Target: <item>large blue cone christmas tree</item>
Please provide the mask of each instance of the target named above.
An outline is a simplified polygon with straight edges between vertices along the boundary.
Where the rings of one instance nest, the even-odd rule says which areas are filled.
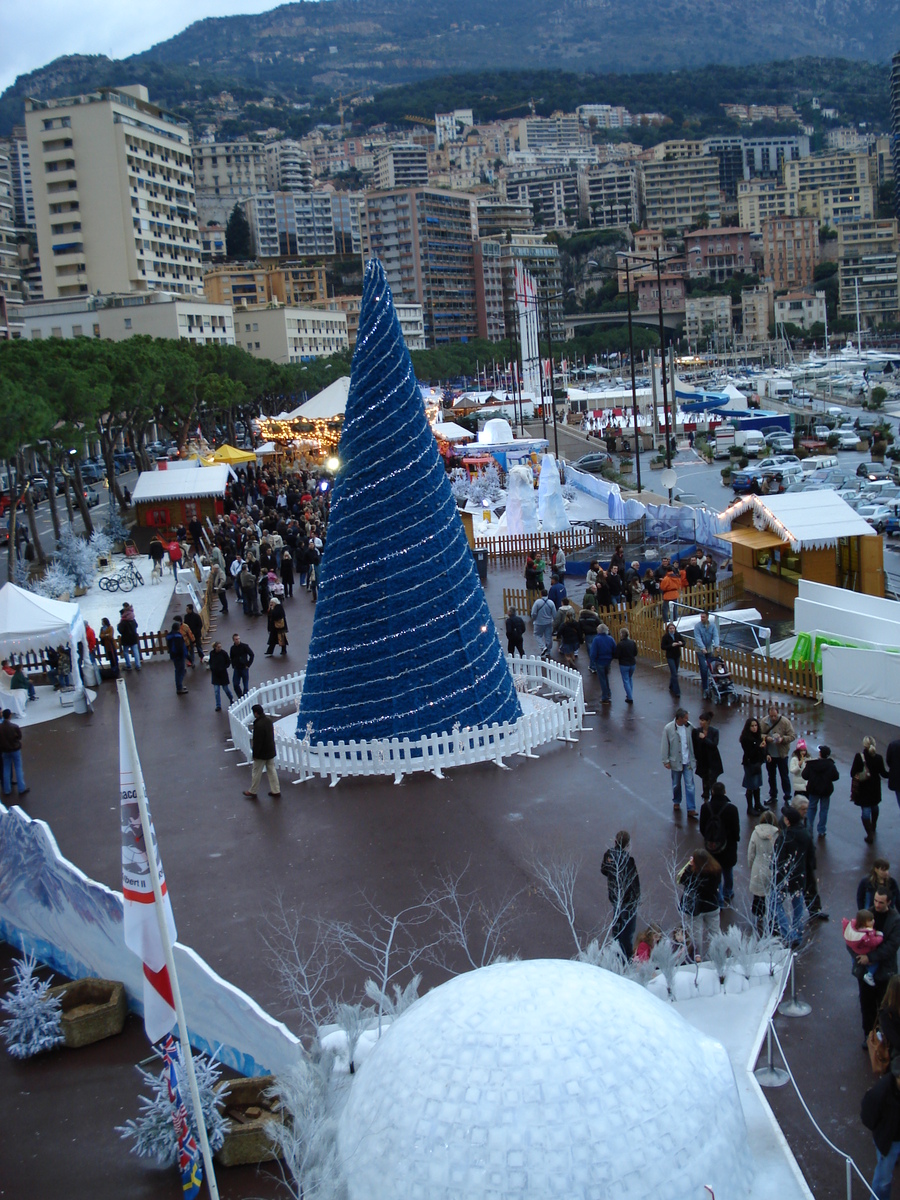
[[[366,267],[357,341],[339,451],[340,466],[334,490],[297,732],[313,742],[410,738],[461,728],[515,721],[522,714],[516,690],[495,629],[403,339],[382,265],[371,260]]]

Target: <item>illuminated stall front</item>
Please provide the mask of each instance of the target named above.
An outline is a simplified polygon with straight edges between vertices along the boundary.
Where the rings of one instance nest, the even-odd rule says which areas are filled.
[[[884,596],[883,539],[835,492],[822,490],[765,497],[749,495],[733,503],[720,517],[731,528],[717,536],[732,544],[734,573],[743,575],[745,590],[792,609],[801,578],[875,596]]]

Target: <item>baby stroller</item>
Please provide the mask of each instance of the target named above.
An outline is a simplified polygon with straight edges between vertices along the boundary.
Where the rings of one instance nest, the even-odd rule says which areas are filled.
[[[740,699],[727,665],[721,656],[712,656],[708,659],[709,683],[709,690],[710,698],[716,703],[725,703],[729,706]]]

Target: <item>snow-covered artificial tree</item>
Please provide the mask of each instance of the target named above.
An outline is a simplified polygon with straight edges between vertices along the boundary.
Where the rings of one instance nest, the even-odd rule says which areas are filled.
[[[477,503],[499,503],[503,498],[503,491],[499,469],[495,464],[489,463],[487,467],[479,471],[477,477],[471,481],[468,490],[468,498]]]
[[[137,1119],[130,1119],[116,1130],[124,1139],[132,1141],[131,1152],[141,1157],[155,1159],[160,1166],[171,1166],[177,1161],[178,1143],[173,1117],[174,1107],[169,1097],[167,1069],[163,1068],[158,1075],[138,1066],[139,1074],[152,1095],[139,1097],[141,1113]],[[199,1094],[210,1147],[214,1152],[223,1145],[228,1123],[220,1111],[224,1102],[221,1094],[215,1090],[221,1074],[220,1065],[203,1054],[196,1054],[193,1059]],[[191,1132],[196,1140],[198,1136],[187,1075],[179,1054],[176,1067],[180,1093],[185,1100]],[[162,1062],[163,1056],[155,1046],[154,1052]]]
[[[50,984],[38,978],[35,973],[37,961],[30,955],[13,963],[14,986],[0,1002],[0,1008],[10,1016],[0,1027],[0,1032],[6,1042],[8,1053],[14,1057],[23,1059],[54,1048],[64,1042],[61,1024],[61,1003],[59,998],[48,996]]]
[[[103,525],[103,532],[109,539],[111,546],[126,541],[130,536],[130,531],[121,518],[118,508],[111,508]]]
[[[65,595],[71,598],[76,586],[76,580],[74,575],[57,561],[53,561],[48,566],[42,578],[34,589],[37,593],[52,599],[58,599]]]
[[[62,531],[57,546],[56,562],[66,573],[74,578],[76,586],[83,588],[89,588],[93,581],[96,559],[95,553],[86,540],[75,532],[70,522]]]
[[[95,562],[99,558],[108,556],[112,548],[112,539],[105,530],[99,530],[95,529],[90,538],[88,543]]]

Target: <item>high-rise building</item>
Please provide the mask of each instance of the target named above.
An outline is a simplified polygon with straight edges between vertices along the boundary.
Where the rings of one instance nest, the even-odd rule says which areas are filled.
[[[380,190],[388,190],[424,186],[428,185],[428,154],[425,147],[411,143],[398,143],[386,146],[379,150],[375,159],[376,186]]]
[[[22,293],[15,221],[12,183],[9,156],[0,149],[0,294],[5,298],[8,316],[13,304],[22,300]]]
[[[533,211],[526,205],[507,203],[493,195],[477,200],[478,226],[478,238],[496,238],[504,235],[508,232],[531,232],[533,228]]]
[[[378,257],[383,264],[395,301],[422,304],[425,335],[429,347],[477,336],[476,297],[473,242],[477,234],[476,199],[465,193],[423,188],[368,192],[359,213],[363,266],[368,258]]]
[[[313,175],[311,159],[298,142],[288,139],[267,144],[265,148],[267,190],[274,192],[289,191],[300,193],[310,193],[313,189]]]
[[[784,184],[772,179],[754,180],[738,182],[738,215],[739,225],[761,235],[763,222],[774,217],[798,215],[796,192],[790,192]]]
[[[751,288],[741,289],[742,328],[743,338],[746,343],[756,343],[769,341],[769,327],[773,319],[773,300],[774,290],[772,284],[768,283]]]
[[[577,178],[581,218],[591,221],[591,225],[600,228],[623,227],[637,222],[639,207],[639,193],[636,168],[632,165],[607,163],[593,166],[579,171]]]
[[[670,157],[654,154],[652,159],[641,164],[641,173],[646,224],[656,228],[683,231],[698,223],[703,216],[708,217],[710,227],[720,224],[720,198],[719,165],[717,157],[712,155],[692,155],[675,153]]]
[[[898,318],[900,257],[898,253],[898,220],[892,219],[846,222],[838,227],[838,259],[840,292],[839,315],[854,320],[858,312],[863,327],[875,327],[886,322],[895,323]]]
[[[891,111],[891,154],[893,167],[894,189],[894,208],[895,214],[900,220],[900,52],[896,52],[892,59],[890,87]]]
[[[752,269],[750,230],[734,227],[695,230],[685,235],[685,254],[688,266],[688,272],[691,278],[708,277],[715,282],[722,282],[736,274],[749,273]]]
[[[336,253],[342,255],[359,254],[361,249],[359,209],[365,200],[364,192],[330,191]]]
[[[20,228],[31,229],[35,228],[34,200],[29,150],[24,126],[16,126],[9,143],[10,168],[16,225]]]
[[[822,224],[838,225],[843,221],[857,221],[873,218],[875,213],[875,191],[870,177],[868,155],[837,151],[783,163],[783,180],[789,192],[795,193],[792,203],[798,212],[805,212]]]
[[[536,285],[541,336],[546,337],[548,319],[553,340],[559,342],[565,338],[561,265],[558,247],[540,233],[520,233],[501,238],[479,240],[475,246],[476,284],[479,336],[495,341],[514,336],[517,328],[517,314],[515,298],[515,274],[517,268],[529,271]]]
[[[192,156],[197,207],[200,220],[203,224],[226,224],[235,206],[256,193],[268,190],[265,149],[262,143],[245,140],[231,142],[198,142],[192,146]]]
[[[565,228],[575,225],[579,214],[578,170],[568,165],[536,165],[511,168],[505,172],[501,182],[501,192],[507,203],[527,208],[532,212],[534,225],[540,228]]]
[[[138,86],[108,89],[69,99],[25,101],[25,119],[34,190],[35,217],[44,295],[46,300],[98,291],[105,294],[163,290],[184,294],[202,294],[201,255],[188,126],[150,102],[146,87]]]
[[[701,297],[687,297],[685,301],[685,332],[689,343],[696,347],[698,342],[703,339],[710,345],[724,347],[732,336],[733,328],[732,299],[730,295]]]
[[[766,279],[772,282],[776,293],[785,289],[796,290],[811,286],[814,281],[815,269],[819,261],[818,225],[815,218],[806,216],[791,217],[775,217],[764,222],[762,227],[763,273]]]
[[[256,357],[283,362],[296,363],[345,351],[348,347],[347,316],[341,312],[276,305],[243,309],[235,313],[235,343]]]
[[[552,147],[578,147],[590,144],[590,134],[582,129],[579,119],[576,115],[561,114],[548,118],[532,116],[519,120],[519,150],[539,150]]]
[[[261,259],[293,257],[333,256],[335,252],[335,239],[330,192],[316,192],[304,194],[292,192],[261,192],[242,202],[250,228],[255,256]]]

